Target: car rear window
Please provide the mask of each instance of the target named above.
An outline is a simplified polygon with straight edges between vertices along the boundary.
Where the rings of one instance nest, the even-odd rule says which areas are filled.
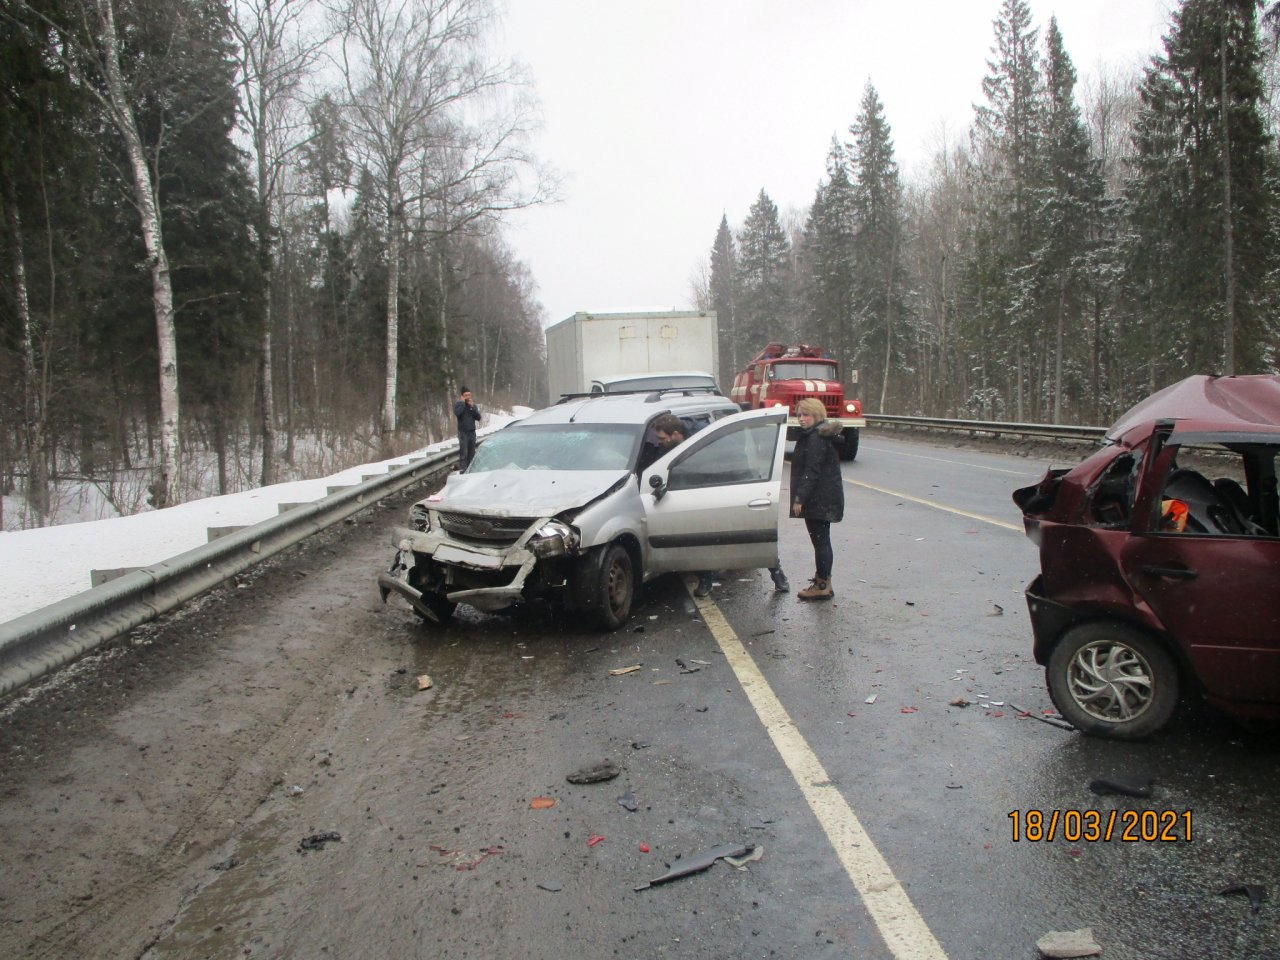
[[[525,425],[515,424],[489,437],[479,448],[469,468],[469,474],[502,469],[575,471],[630,469],[643,427],[633,424],[553,424]]]

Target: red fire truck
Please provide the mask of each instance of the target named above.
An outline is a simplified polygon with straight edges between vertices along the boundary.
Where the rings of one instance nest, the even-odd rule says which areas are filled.
[[[788,439],[794,439],[799,429],[795,413],[796,402],[807,397],[815,397],[822,402],[830,419],[843,423],[841,459],[852,460],[857,456],[860,428],[865,426],[861,403],[854,398],[846,401],[840,379],[838,362],[819,347],[806,344],[786,344],[771,341],[735,378],[730,397],[744,410],[784,405],[788,410]]]

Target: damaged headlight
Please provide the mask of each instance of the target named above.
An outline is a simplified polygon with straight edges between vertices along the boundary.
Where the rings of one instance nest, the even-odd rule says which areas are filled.
[[[551,520],[541,526],[529,541],[529,548],[537,558],[546,558],[560,556],[571,553],[576,553],[579,541],[576,531],[568,525],[558,520]]]
[[[416,503],[410,508],[409,515],[409,525],[411,529],[421,532],[425,532],[429,530],[430,526],[430,520],[428,508],[422,503]]]

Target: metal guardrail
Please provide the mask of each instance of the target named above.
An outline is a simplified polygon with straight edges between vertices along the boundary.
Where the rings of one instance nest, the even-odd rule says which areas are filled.
[[[880,425],[914,427],[952,432],[964,432],[972,435],[983,434],[998,436],[1039,437],[1085,441],[1102,441],[1105,437],[1107,428],[1071,425],[993,422],[876,414],[865,414],[868,425]]]
[[[131,571],[109,582],[0,624],[0,698],[129,630],[156,617],[209,590],[255,564],[400,491],[448,472],[458,454],[449,450],[411,463],[310,503],[299,504],[280,515],[242,529],[157,564]]]

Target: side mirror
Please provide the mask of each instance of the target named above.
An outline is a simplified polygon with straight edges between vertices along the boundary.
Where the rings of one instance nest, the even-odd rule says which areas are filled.
[[[655,502],[659,501],[665,496],[666,490],[665,482],[661,476],[655,474],[650,476],[649,481]]]

